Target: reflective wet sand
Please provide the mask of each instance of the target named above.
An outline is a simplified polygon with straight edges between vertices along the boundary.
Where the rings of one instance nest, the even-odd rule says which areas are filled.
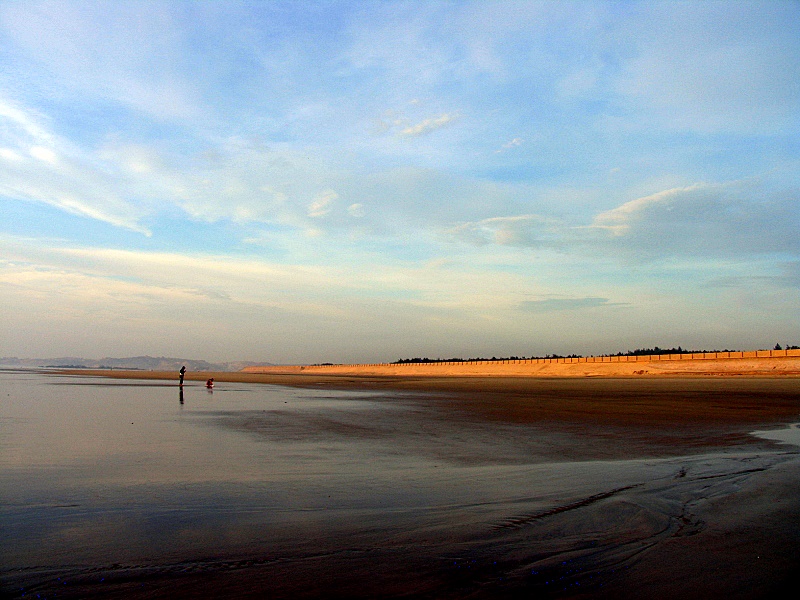
[[[218,381],[213,393],[193,381],[181,392],[175,382],[47,375],[2,371],[3,399],[0,426],[2,592],[9,596],[139,598],[196,597],[402,597],[458,598],[607,596],[614,597],[762,597],[793,589],[800,555],[800,447],[748,434],[755,430],[774,430],[799,419],[800,380],[686,381],[597,380],[418,383],[302,380],[300,387]]]

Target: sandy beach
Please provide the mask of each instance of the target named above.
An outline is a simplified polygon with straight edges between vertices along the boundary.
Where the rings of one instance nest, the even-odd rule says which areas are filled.
[[[216,382],[251,383],[317,389],[406,391],[430,394],[429,403],[446,403],[442,410],[453,411],[453,419],[464,410],[493,421],[612,427],[619,426],[646,430],[651,442],[661,438],[669,439],[673,431],[683,432],[676,442],[714,440],[712,434],[734,435],[752,430],[754,426],[782,424],[800,416],[800,378],[791,371],[775,369],[773,362],[782,363],[788,359],[758,359],[766,364],[757,375],[741,370],[751,361],[736,361],[739,370],[713,371],[713,375],[677,373],[645,377],[618,375],[617,368],[602,377],[565,376],[545,377],[503,375],[502,365],[491,365],[497,370],[488,375],[468,374],[470,366],[448,367],[447,374],[418,375],[413,368],[401,374],[374,374],[357,366],[341,366],[341,372],[311,367],[279,367],[240,372],[186,372],[186,382],[203,382],[213,377]],[[176,381],[175,372],[89,370],[61,371],[67,374],[118,379]],[[703,361],[703,369],[713,368],[713,361]],[[797,367],[800,358],[791,358],[792,368]]]
[[[787,430],[800,420],[800,378],[738,376],[582,377],[394,376],[304,373],[187,373],[187,397],[216,403],[229,388],[255,383],[335,398],[361,393],[380,401],[380,411],[343,410],[290,413],[277,409],[209,412],[214,430],[264,443],[317,444],[328,453],[366,445],[377,456],[411,453],[419,463],[412,471],[376,471],[352,489],[338,484],[329,493],[345,498],[354,491],[386,486],[394,500],[378,500],[374,507],[315,512],[283,527],[252,524],[247,543],[231,551],[224,545],[181,555],[155,553],[148,559],[62,572],[72,583],[58,597],[149,598],[186,597],[251,598],[530,598],[741,598],[794,597],[800,564],[800,447],[752,435],[755,430]],[[148,382],[177,389],[176,373],[75,371],[87,385],[112,378],[128,385]],[[442,498],[408,502],[430,486],[440,480]],[[213,376],[220,389],[210,396],[199,382]],[[34,575],[28,570],[13,581],[30,583]],[[57,589],[40,583],[42,592]]]
[[[254,373],[288,374],[295,373],[325,375],[459,377],[481,376],[498,377],[580,377],[681,376],[800,376],[800,350],[784,350],[742,351],[648,355],[590,356],[586,357],[428,362],[361,364],[247,367],[243,372]]]

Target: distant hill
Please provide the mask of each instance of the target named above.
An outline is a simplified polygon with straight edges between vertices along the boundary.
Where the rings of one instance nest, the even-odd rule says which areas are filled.
[[[33,368],[41,367],[60,368],[78,368],[101,369],[105,368],[161,371],[179,370],[184,364],[189,371],[239,371],[249,366],[272,366],[271,363],[264,363],[241,361],[222,363],[211,363],[201,360],[167,357],[136,356],[138,357],[117,358],[107,357],[99,359],[89,359],[77,357],[39,358],[22,359],[15,357],[0,357],[0,365]]]

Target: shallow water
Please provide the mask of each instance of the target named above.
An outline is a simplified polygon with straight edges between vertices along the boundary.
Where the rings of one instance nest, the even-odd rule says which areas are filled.
[[[753,432],[753,435],[764,439],[777,441],[790,446],[800,447],[800,423],[793,423],[784,428],[765,431],[757,431]]]
[[[605,527],[596,524],[597,514],[577,524],[572,520],[569,535],[539,528],[538,541],[559,538],[536,551],[548,556],[583,548],[587,538],[600,545],[610,522],[637,541],[667,532],[683,509],[680,495],[661,502],[658,510],[612,499],[629,489],[648,494],[691,472],[701,478],[737,470],[738,457],[616,460],[564,460],[555,449],[569,446],[575,433],[549,431],[535,425],[500,423],[443,414],[424,394],[296,389],[254,384],[219,384],[210,392],[198,382],[180,388],[172,383],[72,377],[21,371],[0,371],[0,487],[2,494],[0,549],[6,590],[18,595],[36,590],[53,592],[54,581],[96,585],[111,573],[154,568],[166,577],[178,565],[211,565],[217,570],[234,562],[295,564],[302,577],[310,559],[347,553],[372,556],[360,567],[369,573],[391,553],[402,553],[406,570],[425,557],[423,569],[436,571],[435,585],[442,585],[442,565],[460,566],[467,556],[484,561],[514,555],[518,529],[584,506],[603,504]],[[770,465],[776,458],[747,457]],[[292,596],[292,583],[283,593]]]

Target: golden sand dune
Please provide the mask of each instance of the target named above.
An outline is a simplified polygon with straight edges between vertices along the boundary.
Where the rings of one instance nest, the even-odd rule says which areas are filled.
[[[253,374],[285,374],[328,375],[412,377],[587,377],[670,376],[800,376],[800,350],[774,350],[770,351],[732,352],[634,356],[588,357],[572,358],[457,362],[425,363],[289,366],[249,367],[242,372]]]

